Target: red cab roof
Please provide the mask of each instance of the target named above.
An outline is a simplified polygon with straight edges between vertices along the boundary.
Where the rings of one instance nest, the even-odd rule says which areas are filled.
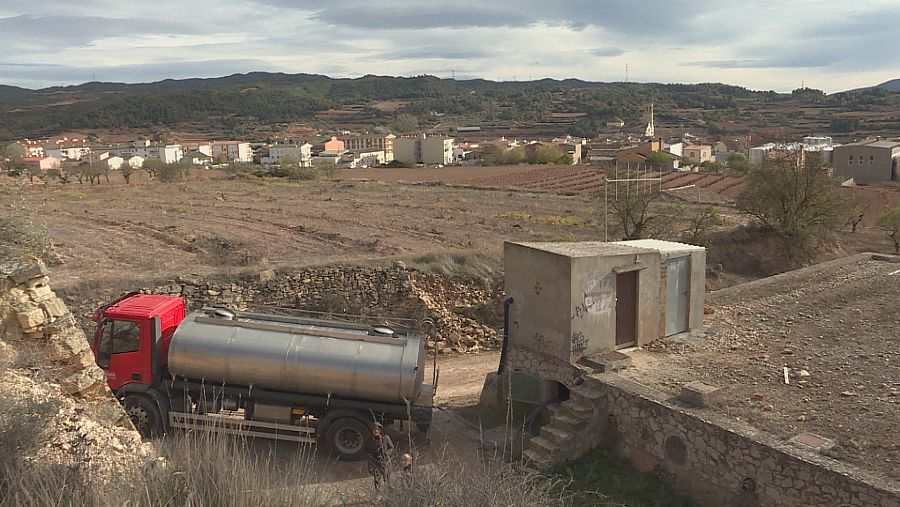
[[[108,318],[126,318],[143,319],[163,314],[171,309],[184,305],[182,297],[164,295],[146,294],[134,294],[112,304],[104,311],[104,315]]]

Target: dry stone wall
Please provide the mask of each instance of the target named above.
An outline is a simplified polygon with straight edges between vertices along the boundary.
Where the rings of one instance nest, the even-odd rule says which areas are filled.
[[[113,477],[126,468],[154,460],[155,452],[150,444],[144,444],[108,388],[102,370],[96,366],[88,341],[65,304],[51,289],[47,270],[43,263],[34,258],[0,261],[0,367],[0,397],[7,406],[32,407],[44,405],[55,407],[43,422],[46,427],[44,444],[23,458],[39,463],[76,467],[101,477]]]
[[[406,267],[401,261],[386,267],[360,266],[334,266],[309,268],[279,273],[268,271],[255,275],[229,279],[205,278],[194,275],[184,275],[165,283],[131,289],[151,293],[183,296],[190,310],[212,305],[225,305],[233,308],[266,311],[272,307],[323,312],[412,319],[418,322],[426,318],[432,323],[421,328],[427,335],[427,346],[443,352],[471,352],[498,347],[500,338],[498,330],[461,314],[466,309],[481,305],[494,305],[499,299],[500,289],[495,281],[478,279],[457,280],[451,277],[420,272]],[[110,291],[95,293],[90,297],[84,297],[86,289],[73,287],[62,294],[69,299],[79,298],[77,313],[81,324],[88,330],[93,309],[119,295]]]

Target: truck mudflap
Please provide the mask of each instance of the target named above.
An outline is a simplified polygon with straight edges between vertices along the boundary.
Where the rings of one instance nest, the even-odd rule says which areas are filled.
[[[236,417],[224,415],[210,415],[179,412],[169,412],[169,423],[171,427],[191,430],[212,431],[232,435],[258,437],[276,440],[309,443],[316,443],[316,428],[313,426],[285,424],[248,420]]]

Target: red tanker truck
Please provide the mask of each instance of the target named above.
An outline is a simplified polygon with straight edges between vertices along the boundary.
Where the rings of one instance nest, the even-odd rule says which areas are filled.
[[[426,354],[423,341],[405,330],[326,320],[234,311],[224,308],[205,308],[186,315],[184,300],[179,297],[130,293],[98,309],[92,317],[97,327],[91,344],[98,365],[105,371],[108,383],[137,429],[147,437],[175,428],[213,430],[225,433],[299,442],[320,442],[346,461],[363,458],[372,422],[410,421],[427,435],[431,423],[433,398],[437,381],[436,369],[431,386],[423,381]]]

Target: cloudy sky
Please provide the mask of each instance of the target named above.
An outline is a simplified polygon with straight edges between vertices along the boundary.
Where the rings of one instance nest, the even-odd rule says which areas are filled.
[[[77,0],[0,0],[0,83],[34,88],[91,81],[147,82],[166,78],[209,77],[252,71],[306,72],[345,77],[375,74],[523,80],[547,77],[610,81],[624,81],[626,64],[630,80],[646,82],[724,82],[759,89],[790,90],[805,85],[833,92],[900,78],[899,0],[808,0],[804,3],[773,0],[714,1],[710,0],[457,0],[307,0]]]

